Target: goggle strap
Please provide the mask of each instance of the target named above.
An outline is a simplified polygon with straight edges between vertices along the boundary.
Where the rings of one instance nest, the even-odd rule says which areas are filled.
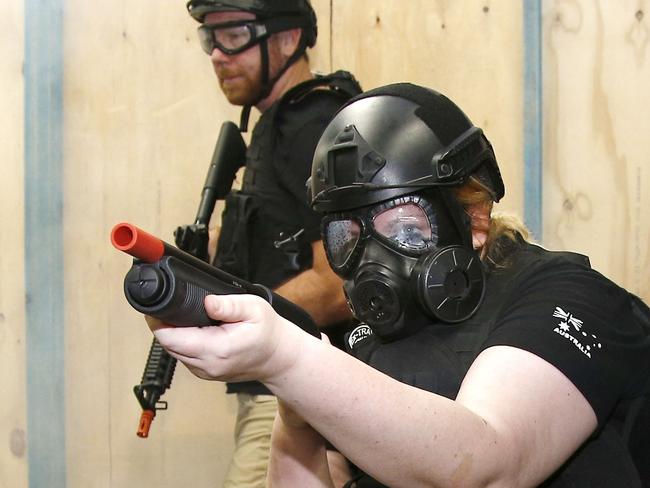
[[[268,96],[277,81],[287,70],[291,66],[302,56],[306,49],[306,39],[305,41],[304,31],[301,35],[299,44],[294,53],[288,58],[286,63],[272,79],[269,79],[269,73],[268,50],[266,39],[263,39],[260,47],[261,51],[262,73],[262,88],[259,95],[251,105],[255,105]],[[240,130],[244,133],[247,129],[247,124],[250,111],[250,106],[246,115],[245,125],[242,125],[244,113],[242,111],[242,119],[240,122]]]

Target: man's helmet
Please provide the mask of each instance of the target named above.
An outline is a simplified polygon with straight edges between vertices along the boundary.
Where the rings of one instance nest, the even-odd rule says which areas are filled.
[[[344,280],[344,288],[353,311],[359,320],[366,323],[384,340],[391,340],[413,332],[433,320],[450,323],[466,320],[478,309],[483,298],[485,278],[479,256],[473,248],[470,219],[453,192],[472,176],[498,201],[504,194],[504,187],[491,145],[483,134],[453,102],[435,91],[405,83],[378,88],[355,97],[340,109],[326,128],[316,148],[309,185],[314,209],[325,213],[322,226],[324,245],[330,265]]]
[[[295,27],[303,27],[304,40],[307,47],[314,47],[317,36],[317,19],[309,0],[227,0],[223,1],[215,0],[188,0],[187,5],[188,11],[193,18],[199,22],[203,22],[205,15],[211,12],[240,10],[254,13],[258,19],[280,18],[296,18]]]

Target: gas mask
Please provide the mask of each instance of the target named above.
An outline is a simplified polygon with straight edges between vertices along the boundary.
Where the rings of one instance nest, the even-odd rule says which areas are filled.
[[[350,307],[357,318],[370,326],[375,334],[385,341],[390,341],[413,333],[426,325],[439,321],[450,323],[466,320],[475,312],[482,300],[484,287],[483,268],[477,253],[472,249],[467,217],[448,190],[430,190],[424,193],[406,195],[358,209],[325,215],[321,227],[327,256],[332,269],[344,279],[344,287]]]

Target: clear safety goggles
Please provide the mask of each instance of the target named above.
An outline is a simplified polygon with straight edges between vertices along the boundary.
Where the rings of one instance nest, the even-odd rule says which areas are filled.
[[[198,29],[198,34],[200,42],[202,48],[207,54],[211,54],[215,48],[229,55],[234,55],[243,52],[269,35],[266,25],[257,21],[238,21],[215,24],[202,24]]]
[[[323,219],[322,228],[324,242],[329,261],[334,270],[340,273],[345,271],[354,265],[366,239],[371,236],[375,236],[390,247],[406,255],[417,256],[435,247],[438,242],[438,227],[436,215],[430,203],[422,197],[411,195],[379,204],[361,212],[330,214]]]
[[[198,27],[198,34],[201,47],[210,56],[215,48],[228,55],[236,55],[246,50],[273,34],[285,30],[302,26],[303,22],[299,17],[279,17],[260,20],[241,20],[211,24],[203,24]]]

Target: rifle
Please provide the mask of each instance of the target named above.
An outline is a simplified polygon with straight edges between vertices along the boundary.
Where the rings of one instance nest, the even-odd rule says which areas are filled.
[[[215,147],[201,195],[201,199],[194,224],[179,227],[174,231],[175,242],[177,247],[207,262],[208,227],[217,199],[222,199],[229,193],[237,171],[245,162],[246,146],[237,127],[234,123],[228,121],[223,123]],[[141,382],[132,389],[143,410],[140,418],[137,435],[144,438],[148,437],[149,430],[157,410],[167,410],[167,402],[159,399],[170,386],[176,366],[176,359],[170,356],[154,338],[148,355]]]

